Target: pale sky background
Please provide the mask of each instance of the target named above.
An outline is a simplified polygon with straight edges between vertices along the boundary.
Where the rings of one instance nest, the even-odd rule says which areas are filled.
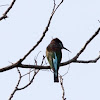
[[[5,20],[0,21],[0,59],[1,63],[0,64],[0,68],[4,67],[11,64],[10,62],[14,63],[24,56],[35,44],[42,35],[42,33],[44,30],[46,26],[52,10],[53,6],[53,0],[17,0],[14,6],[11,10],[8,15],[9,18]],[[46,48],[52,39],[53,38],[58,37],[63,43],[65,47],[72,51],[72,53],[68,53],[67,51],[63,50],[63,57],[62,62],[68,60],[70,55],[70,59],[71,58],[76,55],[77,52],[83,47],[85,43],[94,33],[100,26],[100,23],[97,21],[100,20],[100,0],[65,0],[64,2],[57,11],[54,16],[51,23],[49,30],[41,44],[39,45],[23,63],[26,64],[34,64],[34,57],[39,53],[37,52],[42,51],[38,57],[37,62],[38,60],[38,64],[40,64],[42,59],[42,56],[45,55]],[[100,100],[100,59],[97,63],[93,64],[70,64],[70,68],[69,72],[64,78],[65,97],[69,100]],[[62,100],[62,92],[60,84],[54,83],[53,76],[53,74],[48,70],[41,70],[35,78],[34,82],[27,88],[21,91],[16,92],[12,100]],[[17,82],[19,76],[16,69],[12,69],[12,70],[1,73],[0,74],[0,100],[7,100],[14,89]],[[99,55],[100,47],[100,33],[88,46],[83,54],[81,55],[79,59],[87,60],[94,59]],[[69,65],[68,65],[61,68],[60,67],[59,73],[62,75],[67,72],[68,68]],[[0,5],[9,4],[11,3],[11,0],[0,0]],[[22,81],[20,85],[21,86],[25,85],[28,81],[28,77],[27,77],[22,80]],[[4,7],[0,7],[0,16],[1,16],[8,6]],[[21,69],[22,73],[24,73],[29,70],[27,69],[28,70],[22,69]],[[56,3],[58,3],[58,0],[56,0]]]

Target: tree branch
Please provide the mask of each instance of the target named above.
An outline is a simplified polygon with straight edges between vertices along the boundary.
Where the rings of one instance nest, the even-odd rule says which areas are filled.
[[[52,20],[53,16],[55,14],[56,11],[63,2],[63,0],[59,3],[59,5],[55,8],[55,0],[54,0],[54,6],[53,6],[53,9],[47,25],[44,31],[43,31],[41,38],[38,40],[38,42],[32,47],[32,49],[29,50],[29,52],[21,59],[18,62],[21,63],[23,60],[25,60],[26,58],[42,41],[45,36],[48,30],[51,23],[51,20]],[[54,10],[55,9],[55,10]]]
[[[31,85],[35,77],[39,71],[38,69],[34,74],[31,80],[28,84],[21,88],[17,88],[17,90],[22,90],[26,88],[30,85]]]
[[[66,100],[65,96],[65,92],[63,84],[63,79],[61,75],[60,78],[60,84],[63,92],[62,95],[62,100]]]
[[[5,67],[0,69],[0,72],[2,72],[12,69],[16,67],[25,68],[30,68],[34,69],[32,68],[37,69],[50,69],[50,66],[46,66],[38,65],[30,65],[24,64],[20,64],[17,66],[18,65],[13,65]],[[66,62],[61,63],[60,66],[64,66],[69,64],[72,63],[96,63],[100,58],[100,54],[98,57],[93,60],[86,60],[88,61],[81,60],[77,60],[73,59],[74,57],[70,60],[69,60]]]
[[[100,58],[100,54],[96,59],[92,60],[86,60],[88,61],[82,60],[76,60],[75,63],[96,63]]]
[[[56,11],[63,2],[63,0],[59,3],[57,7],[55,9],[55,0],[54,0],[54,4],[52,12],[47,25],[43,33],[43,34],[39,40],[32,48],[33,49],[30,49],[28,53],[21,59],[20,59],[15,63],[11,65],[0,69],[0,72],[2,72],[12,69],[16,67],[20,67],[18,66],[23,65],[21,64],[23,60],[25,60],[28,55],[41,43],[47,32],[51,23],[52,18]],[[14,1],[15,1],[16,0],[14,0]],[[11,5],[11,7],[12,7],[12,6]]]
[[[26,88],[30,85],[31,85],[35,77],[39,71],[39,68],[36,72],[36,69],[32,70],[33,71],[29,70],[31,71],[27,73],[23,75],[22,76],[20,71],[17,66],[17,70],[19,74],[19,79],[17,84],[15,88],[10,96],[9,100],[11,100],[13,97],[16,91],[17,93],[18,90],[22,90]],[[33,72],[34,70],[34,74],[31,80],[28,81],[30,82],[21,88],[18,88],[19,84],[21,80],[24,76],[29,75],[30,77],[30,73]],[[38,56],[33,60],[35,60],[35,64],[37,65],[37,61],[36,61],[39,54],[40,52],[36,55]],[[42,65],[45,58],[44,55],[41,63],[41,65]]]
[[[7,15],[9,11],[10,11],[14,4],[16,0],[13,0],[11,4],[8,8],[0,18],[0,21],[4,19],[8,18]]]
[[[18,89],[18,87],[22,77],[21,78],[21,73],[19,69],[17,67],[17,70],[19,74],[19,78],[18,83],[17,83],[15,88],[11,95],[10,94],[10,98],[7,100],[11,100],[13,97],[15,93]]]
[[[86,48],[89,43],[99,34],[100,28],[100,26],[97,31],[93,34],[85,44],[81,50],[77,53],[75,57],[74,57],[70,60],[61,64],[61,66],[63,66],[71,63],[74,62],[74,63],[77,62],[78,57],[81,55]],[[100,58],[100,57],[97,59],[98,61]]]
[[[33,50],[37,47],[44,37],[46,32],[47,32],[46,29],[47,31],[51,21],[51,19],[53,15],[52,14],[49,20],[48,24],[44,32],[43,31],[43,35],[34,47],[21,59],[17,62],[9,66],[3,67],[5,68],[0,68],[0,72],[2,72],[15,68],[15,67],[28,68],[43,69],[50,69],[50,66],[46,66],[36,65],[29,65],[21,64],[21,63]],[[60,64],[60,66],[64,66],[69,64],[72,63],[80,63],[78,62],[83,63],[94,63],[100,59],[100,56],[93,60],[86,61],[78,60],[77,59],[83,52],[91,41],[99,34],[100,28],[100,26],[97,31],[93,34],[85,44],[81,50],[71,59],[67,61]]]
[[[27,75],[30,75],[31,72],[33,72],[33,69],[32,71],[30,70],[31,71],[27,73],[23,75],[22,76],[20,71],[17,66],[17,70],[19,74],[19,79],[17,84],[15,88],[10,96],[9,100],[11,100],[13,97],[16,91],[17,93],[18,90],[22,90],[26,88],[30,85],[31,85],[36,75],[38,74],[39,70],[38,68],[37,72],[35,68],[34,71],[34,76],[33,74],[31,81],[30,79],[29,83],[24,86],[20,88],[18,88],[20,82],[23,77]],[[41,52],[39,52],[37,55],[36,59],[34,59],[35,61],[36,66],[37,65],[37,61],[36,61],[39,53]],[[44,55],[41,63],[41,65],[42,65],[45,59],[45,57]]]
[[[2,72],[12,69],[16,67],[25,68],[31,68],[34,69],[32,68],[37,69],[50,69],[50,66],[45,66],[37,65],[33,65],[21,64],[17,65],[19,66],[14,65],[8,66],[0,69],[0,72]],[[96,59],[92,60],[85,61],[83,60],[76,60],[72,58],[72,59],[67,61],[60,64],[60,66],[64,66],[69,64],[72,63],[96,63],[100,58],[100,54]]]
[[[75,59],[77,59],[80,55],[86,48],[89,43],[99,34],[100,28],[100,26],[97,31],[91,36],[93,37],[90,37],[90,38],[85,44],[83,47],[77,54],[74,58]]]

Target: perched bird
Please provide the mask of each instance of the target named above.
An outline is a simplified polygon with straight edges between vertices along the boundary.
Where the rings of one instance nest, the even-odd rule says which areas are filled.
[[[54,74],[54,82],[59,82],[58,76],[58,72],[60,64],[62,57],[62,51],[60,50],[64,49],[70,52],[69,50],[64,47],[61,41],[57,38],[56,38],[54,39],[53,39],[49,45],[48,45],[46,49],[46,53],[47,59],[50,65],[50,68],[53,70]]]

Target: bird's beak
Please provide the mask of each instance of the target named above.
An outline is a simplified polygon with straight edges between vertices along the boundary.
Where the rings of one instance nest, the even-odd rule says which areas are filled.
[[[71,51],[64,47],[62,48],[66,50],[70,52],[71,52]]]

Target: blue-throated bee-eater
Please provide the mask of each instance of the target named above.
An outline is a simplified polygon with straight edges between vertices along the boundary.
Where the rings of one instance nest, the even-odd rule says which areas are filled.
[[[55,40],[54,38],[48,46],[47,46],[46,50],[46,54],[48,61],[50,65],[50,68],[53,70],[54,74],[54,82],[59,82],[58,76],[58,72],[60,64],[62,57],[62,51],[60,50],[64,49],[70,52],[69,50],[64,47],[61,41],[57,38],[55,38]]]

